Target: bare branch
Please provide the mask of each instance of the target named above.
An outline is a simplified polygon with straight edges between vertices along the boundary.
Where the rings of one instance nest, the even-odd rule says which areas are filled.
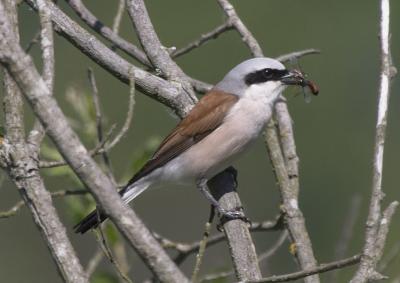
[[[275,58],[275,59],[280,61],[284,63],[290,61],[290,60],[299,58],[307,55],[316,54],[320,54],[321,52],[320,50],[316,49],[304,49],[306,50],[297,51],[282,55],[279,56]]]
[[[238,219],[224,223],[223,228],[230,250],[236,277],[240,280],[255,280],[261,278],[261,274],[254,245],[247,225],[244,221]],[[228,211],[242,207],[240,200],[236,191],[234,173],[232,172],[233,168],[224,171],[216,176],[208,182],[211,192],[219,202],[222,208]]]
[[[94,156],[101,153],[101,152],[105,151],[105,147],[107,142],[110,138],[112,133],[115,128],[114,124],[109,130],[106,135],[102,142],[97,144],[95,148],[94,148],[89,151],[90,156]],[[42,160],[40,161],[39,162],[39,167],[42,168],[52,168],[62,166],[64,166],[68,164],[65,160],[56,160],[52,161]]]
[[[390,50],[390,46],[389,15],[390,11],[389,0],[381,0],[380,37],[381,63],[381,68],[379,94],[378,109],[376,130],[373,169],[372,192],[365,234],[366,235],[362,258],[360,266],[351,282],[355,283],[365,282],[382,277],[376,270],[376,266],[382,255],[384,244],[382,240],[386,238],[387,231],[390,218],[397,206],[397,202],[393,202],[388,208],[382,217],[381,207],[381,203],[384,194],[382,190],[383,158],[388,108],[390,92],[390,80],[395,74],[395,70],[392,64]]]
[[[400,255],[400,242],[398,242],[394,244],[394,245],[389,251],[387,255],[383,258],[379,264],[378,270],[381,272],[385,271],[385,269],[387,269]]]
[[[103,143],[104,138],[103,135],[103,116],[100,104],[97,85],[96,81],[95,76],[92,69],[90,67],[88,70],[88,78],[91,86],[92,92],[93,102],[95,111],[96,119],[96,123],[97,135],[99,144]],[[117,183],[114,178],[112,171],[112,166],[107,151],[102,151],[101,154],[102,157],[105,165],[107,169],[107,174],[111,181],[116,185]]]
[[[180,83],[187,95],[193,102],[197,102],[197,99],[194,93],[190,80],[177,64],[172,60],[166,48],[161,43],[154,29],[143,0],[126,0],[129,14],[141,44],[153,66],[162,73],[163,76],[170,80]]]
[[[130,74],[134,74],[136,85],[140,91],[173,109],[179,117],[184,117],[194,104],[193,100],[188,97],[186,92],[179,85],[168,82],[158,77],[140,69],[131,64],[104,45],[104,44],[78,25],[57,7],[53,3],[49,3],[49,8],[51,12],[51,17],[55,27],[55,31],[64,37],[90,58],[124,83],[129,83]],[[31,0],[25,0],[33,9],[37,9],[35,1]]]
[[[8,174],[17,187],[21,196],[31,211],[34,220],[51,254],[53,260],[56,265],[60,275],[64,282],[79,283],[89,282],[71,244],[66,234],[65,228],[62,224],[54,207],[49,193],[46,189],[39,173],[36,160],[32,157],[25,141],[22,106],[22,99],[20,91],[14,81],[14,76],[8,67],[5,77],[5,95],[4,106],[6,133],[6,137],[0,148],[0,153],[3,159],[8,163],[6,169]],[[3,65],[4,53],[13,56],[14,49],[7,45],[17,46],[21,49],[19,42],[16,6],[15,1],[2,1],[0,4],[0,60]],[[8,36],[8,44],[4,39]]]
[[[287,231],[283,231],[274,245],[269,249],[259,255],[258,260],[260,262],[264,261],[270,258],[276,253],[286,240],[288,236],[288,232]]]
[[[225,32],[232,29],[233,27],[230,21],[226,21],[226,22],[218,26],[212,30],[206,33],[201,35],[200,38],[190,43],[186,46],[175,51],[171,53],[172,58],[176,58],[183,55],[188,53],[194,49],[199,47],[201,46],[210,40],[215,39],[220,35]]]
[[[334,256],[335,260],[345,257],[354,232],[356,222],[358,218],[361,206],[361,202],[362,198],[359,194],[355,194],[352,198],[349,205],[348,212],[344,215],[346,215],[345,221],[342,227],[342,230],[336,245]],[[336,283],[339,272],[339,269],[330,274],[329,282]]]
[[[29,42],[26,46],[25,49],[24,49],[26,53],[30,53],[31,49],[35,46],[34,45],[38,43],[40,38],[41,32],[41,30],[40,30],[38,31],[37,31]]]
[[[64,115],[36,70],[30,57],[25,54],[18,43],[9,38],[7,27],[9,23],[5,20],[3,7],[0,1],[0,62],[8,69],[29,102],[34,112],[48,131],[49,136],[62,154],[65,159],[84,184],[89,188],[98,202],[113,221],[132,246],[141,256],[147,265],[161,281],[187,282],[187,279],[168,256],[134,212],[133,210],[124,205],[113,184],[96,164],[69,125]]]
[[[197,279],[200,269],[203,259],[207,244],[207,240],[208,240],[211,228],[211,221],[206,223],[205,228],[204,234],[202,239],[200,242],[199,246],[198,253],[196,256],[196,261],[194,269],[192,273],[191,280],[192,282],[196,282],[198,281]]]
[[[91,276],[95,271],[98,266],[101,262],[104,257],[104,255],[103,251],[101,247],[99,247],[96,251],[95,253],[90,260],[88,264],[86,269],[86,273],[89,278],[89,280]]]
[[[200,241],[196,241],[192,243],[185,243],[173,241],[162,236],[158,234],[154,233],[155,238],[159,241],[164,248],[174,250],[178,252],[178,256],[174,259],[177,264],[180,264],[191,254],[198,251],[200,245]],[[256,222],[252,222],[252,223],[249,229],[250,231],[255,232],[276,231],[282,229],[282,217],[278,216],[275,220],[271,221]],[[209,247],[225,240],[226,239],[225,234],[219,233],[209,237],[207,241],[207,246]]]
[[[290,129],[288,124],[281,122],[286,128],[280,128],[282,144],[287,146],[287,158],[291,157],[292,164],[285,163],[285,160],[282,154],[279,141],[275,127],[274,121],[270,122],[267,128],[266,135],[266,141],[268,146],[269,154],[279,186],[282,203],[282,212],[284,215],[285,223],[290,234],[291,240],[295,245],[296,251],[295,255],[302,269],[308,269],[316,266],[316,262],[313,253],[310,240],[305,225],[305,221],[301,211],[298,205],[298,171],[297,164],[298,160],[293,141],[290,137],[292,133],[291,124],[291,120],[289,114],[285,112],[285,116],[281,116],[282,119],[286,118],[290,125]],[[319,282],[318,277],[314,276],[306,279],[307,282]],[[283,109],[276,105],[276,111]],[[288,164],[286,169],[285,164]]]
[[[106,257],[110,262],[112,265],[124,282],[128,283],[132,283],[131,279],[122,271],[122,269],[119,264],[115,259],[109,246],[107,242],[101,226],[101,224],[95,231],[96,237],[99,244],[102,249],[103,252]]]
[[[349,266],[356,264],[360,262],[361,255],[356,255],[351,257],[333,262],[325,264],[321,264],[314,268],[296,272],[288,274],[283,275],[273,276],[261,279],[257,281],[247,281],[250,282],[255,283],[278,282],[285,282],[292,281],[310,276],[310,275],[322,273],[333,270]]]
[[[253,56],[258,57],[263,57],[263,52],[260,46],[257,41],[252,34],[243,23],[242,21],[237,14],[234,8],[229,2],[228,0],[218,0],[218,2],[221,7],[224,11],[227,17],[228,17],[228,21],[233,25],[240,35],[245,44],[248,46]]]
[[[87,193],[89,192],[86,190],[60,190],[62,191],[58,191],[50,193],[50,195],[54,198],[67,196],[88,194]],[[12,207],[9,210],[0,212],[0,219],[3,218],[8,218],[16,215],[19,210],[27,203],[23,202],[22,200],[18,202]]]
[[[130,81],[130,93],[129,98],[128,109],[125,121],[122,128],[121,129],[114,139],[102,150],[107,151],[108,151],[121,141],[121,139],[125,136],[129,129],[132,122],[134,110],[135,102],[135,82],[134,77],[132,74]]]
[[[316,263],[311,244],[305,224],[304,218],[298,206],[298,192],[299,188],[298,179],[298,158],[295,149],[295,145],[290,116],[286,104],[277,103],[275,107],[276,114],[278,118],[279,127],[281,132],[280,137],[282,144],[282,152],[280,145],[277,131],[274,126],[270,126],[275,122],[271,121],[267,131],[267,142],[270,154],[280,158],[271,158],[272,164],[275,170],[282,168],[282,176],[286,174],[282,181],[290,177],[290,180],[285,181],[286,186],[280,182],[281,195],[284,207],[285,220],[292,239],[296,244],[297,251],[296,256],[298,258],[300,265],[303,269],[315,267]],[[239,18],[233,7],[228,0],[217,0],[223,9],[231,22],[241,35],[243,40],[254,56],[259,57],[263,56],[262,50],[255,38]],[[318,283],[320,279],[316,276],[312,276],[305,279],[306,283]],[[294,203],[295,206],[289,205]]]
[[[68,0],[66,1],[78,16],[90,27],[95,31],[108,40],[116,47],[117,47],[143,64],[147,66],[151,66],[151,64],[147,57],[145,53],[136,46],[117,35],[117,33],[105,25],[87,9],[83,2],[80,0]],[[115,18],[113,29],[116,28],[117,18]]]
[[[258,261],[260,263],[268,259],[276,253],[283,244],[287,238],[288,234],[285,230],[279,237],[275,243],[273,244],[271,248],[260,254]],[[205,276],[199,280],[201,282],[215,280],[220,278],[224,278],[230,276],[234,274],[234,270],[232,268],[232,270],[220,272],[215,274],[209,274]]]
[[[53,94],[55,71],[54,44],[52,23],[50,17],[50,11],[48,7],[49,0],[37,0],[41,28],[40,31],[40,40],[42,55],[43,68],[42,77],[49,90]],[[40,149],[40,145],[45,135],[45,131],[39,121],[36,118],[33,128],[30,132],[28,138],[28,143],[32,151],[38,154]]]
[[[119,3],[116,15],[115,15],[113,23],[112,30],[114,34],[118,34],[119,32],[121,22],[123,13],[125,9],[125,0],[119,0]]]

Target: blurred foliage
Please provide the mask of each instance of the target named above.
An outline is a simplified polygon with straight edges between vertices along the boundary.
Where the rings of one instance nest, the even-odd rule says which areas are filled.
[[[112,274],[108,272],[99,271],[101,272],[98,272],[92,277],[91,282],[94,283],[118,283],[120,282],[119,278],[115,275]]]

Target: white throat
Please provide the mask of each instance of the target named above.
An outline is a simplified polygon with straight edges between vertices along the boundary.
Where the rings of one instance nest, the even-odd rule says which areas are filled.
[[[255,84],[248,87],[246,91],[239,96],[240,97],[237,103],[231,109],[225,120],[227,121],[235,121],[235,127],[246,130],[249,135],[252,135],[252,139],[260,135],[266,124],[270,119],[272,115],[274,105],[280,95],[285,88],[286,87],[279,82],[268,82],[260,84]]]
[[[248,87],[246,91],[242,94],[241,98],[250,99],[260,103],[274,104],[277,99],[284,90],[286,86],[279,82],[271,81],[269,81],[264,83],[258,84],[254,84]]]

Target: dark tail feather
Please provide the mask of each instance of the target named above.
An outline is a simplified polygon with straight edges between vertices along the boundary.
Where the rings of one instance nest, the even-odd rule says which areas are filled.
[[[97,210],[94,210],[89,214],[82,220],[77,224],[74,227],[75,233],[80,233],[82,234],[86,232],[91,229],[95,228],[105,220],[108,218],[105,214],[101,212],[97,212]]]

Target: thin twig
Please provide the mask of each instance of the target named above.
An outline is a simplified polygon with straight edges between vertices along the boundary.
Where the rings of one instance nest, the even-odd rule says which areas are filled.
[[[38,43],[40,38],[41,30],[38,30],[34,35],[27,45],[26,45],[25,49],[24,49],[26,53],[29,53],[34,46],[34,45]]]
[[[114,139],[109,143],[106,146],[103,150],[108,151],[113,148],[116,144],[120,142],[123,137],[125,136],[129,129],[131,125],[133,117],[134,112],[135,100],[135,81],[134,76],[132,73],[130,80],[129,100],[128,109],[125,121],[123,126]]]
[[[86,190],[62,190],[60,191],[52,192],[51,195],[54,199],[55,198],[66,196],[81,195],[86,194],[89,192]],[[25,205],[25,203],[22,199],[21,201],[19,201],[11,208],[9,210],[0,212],[0,219],[3,218],[8,218],[12,216],[15,216],[20,209]]]
[[[233,6],[226,0],[218,0],[218,2],[221,7],[224,11],[227,17],[228,17],[228,21],[233,25],[238,32],[242,38],[242,39],[249,48],[253,56],[258,57],[263,57],[263,53],[261,48],[257,41],[252,34],[247,28],[237,14]]]
[[[210,40],[215,39],[220,35],[225,32],[232,29],[233,27],[230,21],[226,21],[226,22],[218,26],[212,30],[208,32],[201,35],[200,38],[190,43],[186,46],[182,48],[178,49],[171,53],[172,58],[176,58],[183,55],[188,53],[194,49],[199,47],[201,46]]]
[[[356,283],[366,282],[384,277],[376,271],[376,266],[382,254],[384,245],[382,238],[385,239],[391,216],[396,208],[398,202],[392,202],[382,216],[381,202],[384,195],[382,188],[383,160],[384,149],[390,91],[390,81],[395,74],[395,70],[392,65],[390,49],[390,9],[389,0],[381,0],[380,13],[380,37],[381,67],[378,106],[373,167],[372,191],[368,216],[365,233],[365,243],[363,249],[363,254],[360,266],[351,282]]]
[[[209,237],[210,232],[211,228],[212,227],[210,222],[207,222],[205,226],[205,229],[203,237],[200,243],[198,252],[196,256],[196,260],[194,269],[192,273],[191,280],[194,283],[198,281],[197,279],[203,259],[205,252],[207,244],[207,240]]]
[[[104,138],[103,135],[103,116],[99,99],[98,89],[94,73],[92,69],[88,67],[88,77],[91,87],[92,91],[92,95],[95,112],[96,120],[96,124],[98,143],[100,144],[102,143]],[[105,165],[107,169],[107,174],[114,184],[116,184],[113,174],[111,162],[107,151],[102,151],[101,154]]]
[[[99,227],[95,230],[96,238],[98,242],[101,247],[103,252],[106,257],[110,262],[118,274],[123,280],[124,282],[129,283],[133,283],[129,277],[124,273],[119,265],[119,264],[115,259],[109,246],[108,245],[101,225],[99,225]]]
[[[153,66],[162,74],[162,76],[170,80],[180,83],[188,98],[189,98],[194,102],[198,102],[189,78],[176,63],[171,57],[167,49],[162,44],[154,28],[150,18],[145,4],[143,0],[127,0],[127,7],[129,15],[141,44]]]
[[[109,139],[110,139],[111,135],[114,130],[116,125],[112,125],[110,129],[108,131],[105,137],[102,142],[97,144],[94,148],[89,151],[89,154],[92,156],[99,154],[104,150],[106,150],[106,144]],[[39,163],[39,167],[44,169],[45,168],[53,168],[55,167],[64,166],[68,164],[66,161],[62,160],[49,161],[47,160],[41,160]]]
[[[154,233],[155,238],[159,241],[164,248],[174,250],[178,252],[178,254],[175,258],[175,262],[180,265],[191,253],[197,252],[200,246],[200,241],[196,241],[192,243],[185,243],[173,241],[162,236],[158,234]],[[252,232],[275,231],[283,229],[282,217],[278,216],[274,221],[252,222],[252,223],[249,229]],[[209,237],[207,242],[207,246],[209,247],[226,240],[225,234],[219,233]]]
[[[284,63],[296,58],[296,59],[307,55],[315,54],[319,54],[322,52],[318,49],[304,49],[306,50],[297,51],[286,54],[281,55],[275,58],[275,59],[280,61],[283,63]]]
[[[150,67],[152,65],[147,58],[146,54],[136,46],[122,38],[117,34],[110,28],[105,25],[94,15],[91,12],[84,4],[81,0],[68,0],[66,1],[73,10],[86,24],[103,37],[108,40],[112,43],[114,47],[117,47],[123,51],[127,54],[146,66]],[[116,23],[115,19],[113,23]]]
[[[267,260],[273,256],[276,253],[286,240],[288,236],[288,234],[287,230],[286,230],[281,233],[281,234],[274,245],[268,250],[260,254],[258,259],[260,263],[261,262]]]
[[[247,281],[250,282],[255,283],[278,282],[286,282],[304,278],[311,275],[316,274],[322,273],[341,268],[349,266],[356,264],[360,262],[361,255],[355,255],[355,256],[325,264],[321,264],[314,268],[287,274],[281,275],[277,275],[269,277],[264,278],[260,280],[254,281]]]
[[[51,18],[51,14],[50,10],[48,6],[48,0],[37,0],[37,4],[39,13],[40,23],[41,28],[40,31],[40,42],[42,55],[43,69],[42,76],[44,81],[49,89],[50,93],[53,93],[54,86],[55,68],[54,46],[53,29]],[[38,119],[35,119],[35,122],[33,128],[30,132],[28,138],[28,143],[31,148],[33,154],[38,155],[41,143],[45,135],[45,131]]]
[[[180,84],[169,82],[161,78],[132,65],[126,60],[114,52],[103,43],[80,26],[69,17],[54,4],[50,2],[49,7],[51,11],[51,16],[56,32],[70,41],[76,48],[98,64],[111,74],[124,83],[129,83],[130,74],[134,68],[136,86],[141,92],[169,107],[180,117],[184,117],[194,105],[193,99],[189,98]],[[35,10],[37,10],[36,2],[33,0],[24,0]]]
[[[118,7],[117,12],[114,18],[112,27],[112,31],[117,35],[119,32],[121,22],[123,13],[125,9],[125,0],[120,0],[119,3]]]
[[[379,264],[378,266],[378,270],[381,272],[385,271],[400,255],[400,242],[396,242],[398,243],[395,243],[388,253],[382,260]]]
[[[352,198],[349,206],[348,211],[345,215],[346,215],[345,221],[342,227],[342,230],[339,238],[337,241],[336,247],[334,253],[334,259],[337,260],[346,256],[347,250],[354,232],[355,226],[360,212],[362,196],[356,193]],[[339,269],[330,274],[330,277],[328,281],[333,283],[338,282],[337,280],[339,273]]]
[[[89,280],[91,276],[95,271],[98,266],[101,262],[104,256],[104,253],[101,247],[99,247],[96,251],[95,253],[90,260],[87,267],[85,271],[87,275],[89,278]]]

